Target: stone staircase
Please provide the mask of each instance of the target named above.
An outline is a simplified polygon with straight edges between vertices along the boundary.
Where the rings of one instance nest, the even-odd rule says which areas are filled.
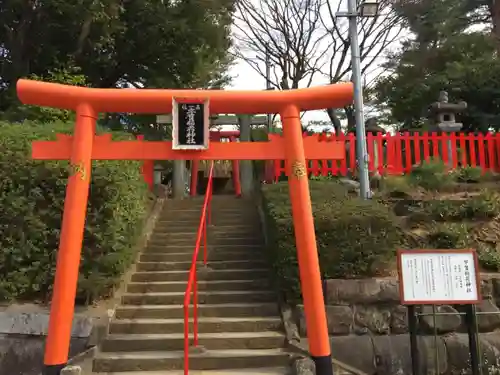
[[[190,352],[189,365],[192,370],[253,369],[260,368],[283,368],[289,364],[289,355],[284,349],[285,341],[275,295],[269,284],[267,267],[262,252],[262,236],[256,208],[250,201],[227,196],[214,196],[212,203],[212,225],[209,229],[208,268],[203,267],[203,253],[200,249],[198,270],[198,306],[199,348]],[[184,318],[183,302],[189,268],[191,264],[203,201],[201,197],[188,200],[167,202],[146,249],[142,254],[109,328],[109,335],[102,344],[93,364],[93,371],[99,373],[141,371],[171,371],[184,369]]]

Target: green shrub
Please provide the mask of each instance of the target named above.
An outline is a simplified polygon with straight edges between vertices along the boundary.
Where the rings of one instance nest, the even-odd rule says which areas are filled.
[[[356,197],[351,197],[346,187],[336,181],[310,181],[310,187],[322,276],[326,278],[346,278],[367,277],[386,274],[395,258],[395,252],[401,240],[401,232],[396,218],[388,208],[375,200],[362,200]],[[292,217],[287,183],[264,186],[264,194],[269,236],[269,253],[280,287],[285,294],[288,301],[297,302],[300,298],[300,289],[297,258]]]
[[[430,249],[458,249],[470,247],[470,240],[469,233],[470,229],[469,226],[463,223],[448,223],[444,224],[434,224],[426,239],[426,243]]]
[[[467,167],[460,168],[455,171],[456,177],[458,182],[473,183],[477,183],[481,181],[483,177],[483,173],[481,168],[479,167],[465,166]]]
[[[483,190],[479,195],[475,196],[468,200],[464,208],[463,216],[467,218],[481,219],[485,219],[494,217],[500,214],[500,195],[494,191],[488,190]]]
[[[412,185],[421,187],[427,190],[438,191],[447,189],[453,185],[455,181],[455,176],[447,170],[447,166],[439,159],[432,159],[429,161],[424,161],[421,165],[415,166],[407,177],[409,181]]]
[[[500,195],[492,191],[485,190],[478,195],[476,195],[464,200],[432,200],[423,202],[424,211],[430,219],[441,221],[454,221],[470,219],[486,219],[494,217],[500,214]]]
[[[394,176],[388,175],[386,176],[382,176],[379,182],[379,188],[382,194],[386,194],[391,197],[405,197],[409,195],[413,189],[408,180],[405,176]]]
[[[477,251],[479,264],[482,270],[496,272],[500,271],[500,253],[497,248],[498,244],[490,243],[491,239],[487,238],[487,241],[483,242],[475,229],[474,225],[463,223],[435,223],[429,226],[430,230],[426,237],[419,246],[420,248],[435,249],[474,249]]]
[[[478,261],[482,269],[486,271],[496,272],[500,272],[500,253],[495,247],[489,246],[486,244],[481,244],[475,247],[478,254]]]
[[[55,133],[72,133],[72,125],[59,123],[39,125],[26,122],[21,124],[0,123],[0,299],[34,299],[47,300],[50,296],[54,275],[67,177],[68,161],[33,161],[30,156],[31,140],[55,139]],[[141,230],[148,202],[147,188],[142,179],[139,162],[121,161],[100,161],[93,163],[92,176],[80,269],[78,292],[79,301],[89,301],[107,294],[134,259],[134,245]],[[129,138],[124,133],[117,133],[115,138]]]

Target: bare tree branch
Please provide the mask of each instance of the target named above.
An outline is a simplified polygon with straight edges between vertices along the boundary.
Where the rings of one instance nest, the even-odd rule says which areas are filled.
[[[364,76],[368,69],[387,51],[389,47],[397,42],[401,34],[405,28],[403,22],[401,15],[394,11],[392,2],[389,0],[382,0],[379,4],[379,15],[375,17],[362,17],[358,18],[358,35],[361,65],[361,72]],[[329,34],[329,38],[339,41],[332,48],[329,69],[322,71],[322,74],[332,83],[347,80],[351,70],[350,46],[348,19],[336,17],[336,13],[339,9],[334,10],[330,4],[327,5],[328,11],[322,12],[322,24]]]
[[[318,77],[330,83],[350,80],[351,66],[348,19],[335,16],[341,9],[341,0],[238,0],[237,5],[237,12],[234,38],[236,42],[236,56],[244,60],[260,75],[266,77],[266,71],[263,63],[266,53],[272,66],[271,85],[279,89],[291,89],[311,85],[314,79]],[[395,11],[391,0],[381,0],[379,7],[380,12],[377,17],[358,17],[358,34],[362,75],[371,74],[367,82],[372,86],[375,77],[383,72],[377,65],[377,61],[384,56],[390,47],[398,41],[405,28],[401,14]],[[327,112],[336,131],[341,131],[337,112],[330,108]],[[353,111],[351,106],[344,109],[349,125],[353,124]]]
[[[324,57],[327,52],[321,42],[326,36],[319,19],[323,0],[241,0],[236,3],[237,11],[235,26],[236,56],[247,62],[256,72],[265,77],[265,70],[262,66],[266,53],[273,68],[274,78],[271,78],[272,85],[279,89],[289,89],[301,87],[304,80],[308,86],[312,81],[314,76],[323,66]],[[255,57],[256,53],[259,57]]]

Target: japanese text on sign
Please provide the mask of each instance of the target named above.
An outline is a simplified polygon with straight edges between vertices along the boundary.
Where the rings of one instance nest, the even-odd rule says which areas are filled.
[[[437,252],[401,252],[400,257],[400,271],[403,303],[461,302],[459,303],[475,302],[479,299],[474,256],[473,252]]]
[[[197,109],[198,110],[200,110],[200,105],[192,106],[187,106],[186,104],[182,104],[182,109],[186,111],[185,120],[186,118],[186,143],[189,144],[196,144],[196,126],[195,117]]]

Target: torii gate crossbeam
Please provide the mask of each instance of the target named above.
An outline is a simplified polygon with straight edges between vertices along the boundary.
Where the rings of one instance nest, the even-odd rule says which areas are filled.
[[[44,106],[77,111],[73,137],[61,137],[55,142],[33,142],[33,157],[37,159],[70,159],[73,173],[69,176],[66,194],[48,334],[45,348],[44,375],[58,375],[67,363],[84,227],[88,197],[92,159],[131,159],[142,160],[168,158],[172,159],[181,158],[194,160],[207,159],[285,159],[289,173],[289,190],[293,216],[302,291],[310,351],[318,375],[333,375],[331,355],[315,234],[306,166],[306,156],[311,159],[337,159],[345,157],[343,145],[337,142],[321,142],[316,138],[303,139],[300,118],[300,111],[346,106],[352,102],[353,89],[351,84],[338,84],[304,89],[281,91],[154,90],[144,89],[97,89],[77,87],[20,79],[17,84],[18,98],[25,104]],[[271,138],[270,142],[211,143],[209,150],[199,151],[172,150],[168,142],[147,142],[141,141],[113,142],[107,136],[95,136],[95,128],[98,112],[168,113],[172,111],[172,101],[174,97],[192,99],[207,98],[210,102],[210,109],[213,114],[234,113],[256,114],[265,113],[279,113],[283,124],[283,139]]]

